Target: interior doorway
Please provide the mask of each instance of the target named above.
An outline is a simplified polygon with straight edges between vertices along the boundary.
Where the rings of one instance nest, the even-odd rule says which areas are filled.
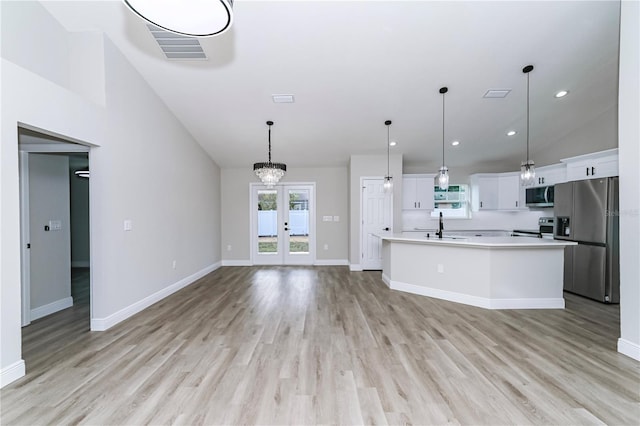
[[[46,321],[50,316],[71,308],[83,312],[83,323],[90,327],[90,266],[89,199],[89,147],[30,129],[18,127],[19,143],[21,238],[21,249],[22,327],[28,326],[36,320]]]
[[[315,184],[295,184],[277,185],[271,188],[256,184],[251,184],[251,243],[252,263],[258,265],[309,265],[315,263]]]
[[[361,207],[361,213],[362,217],[361,224],[361,251],[362,253],[361,264],[363,270],[382,270],[382,242],[378,235],[382,232],[393,232],[393,220],[392,216],[393,210],[393,200],[391,192],[385,192],[383,187],[384,179],[380,178],[362,178]]]

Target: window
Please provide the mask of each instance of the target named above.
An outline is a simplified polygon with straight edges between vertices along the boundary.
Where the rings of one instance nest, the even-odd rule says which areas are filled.
[[[434,203],[435,207],[431,214],[432,217],[439,217],[439,213],[442,212],[445,218],[470,218],[469,199],[469,190],[468,185],[449,185],[448,190],[442,190],[436,185],[434,189]]]

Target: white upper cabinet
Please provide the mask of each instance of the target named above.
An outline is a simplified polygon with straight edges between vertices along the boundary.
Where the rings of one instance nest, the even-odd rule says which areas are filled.
[[[498,174],[483,174],[481,175],[472,175],[470,181],[472,189],[472,211],[485,210],[497,210],[499,205],[498,200]]]
[[[500,174],[498,178],[498,210],[519,210],[524,208],[524,191],[520,181],[519,173],[511,173],[507,174]]]
[[[567,181],[573,181],[614,176],[618,176],[618,148],[560,160],[566,164],[566,175]]]
[[[567,181],[566,172],[566,164],[555,164],[553,165],[536,168],[536,174],[535,178],[534,183],[531,187],[537,187],[552,186],[558,183],[562,183]]]
[[[434,175],[403,175],[403,192],[402,197],[404,210],[434,210]]]
[[[518,171],[513,173],[485,174],[477,174],[470,177],[472,189],[472,207],[473,211],[486,210],[508,210],[512,211],[526,209],[524,198],[524,189],[520,184]]]

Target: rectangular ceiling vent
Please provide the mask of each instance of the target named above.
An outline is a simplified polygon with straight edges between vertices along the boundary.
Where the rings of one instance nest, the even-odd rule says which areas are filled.
[[[181,35],[164,30],[151,24],[146,24],[149,30],[162,51],[166,58],[172,60],[206,60],[208,59],[197,38]]]
[[[511,89],[490,89],[484,94],[483,98],[504,98],[510,93]]]

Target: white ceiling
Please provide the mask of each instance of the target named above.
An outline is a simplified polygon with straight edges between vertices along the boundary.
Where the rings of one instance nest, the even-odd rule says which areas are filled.
[[[200,40],[209,61],[178,62],[165,59],[144,24],[119,1],[46,2],[44,6],[70,31],[101,30],[116,44],[213,159],[222,167],[250,167],[253,162],[266,161],[266,120],[273,120],[273,159],[293,167],[346,165],[351,154],[386,154],[385,119],[392,119],[391,136],[398,144],[391,153],[403,153],[405,166],[421,165],[436,170],[441,160],[442,126],[442,99],[438,88],[448,85],[446,123],[447,166],[473,168],[474,164],[502,160],[515,171],[524,158],[526,78],[521,69],[528,64],[536,66],[531,75],[531,145],[533,156],[617,104],[618,35],[619,1],[464,2],[387,1],[235,1],[233,29],[220,36]],[[482,99],[488,89],[512,89],[506,99]],[[295,94],[295,104],[273,104],[271,94]],[[555,99],[553,94],[562,88],[571,91],[567,98]],[[509,128],[520,131],[514,138],[504,135]],[[454,149],[449,143],[456,138],[462,143]]]

